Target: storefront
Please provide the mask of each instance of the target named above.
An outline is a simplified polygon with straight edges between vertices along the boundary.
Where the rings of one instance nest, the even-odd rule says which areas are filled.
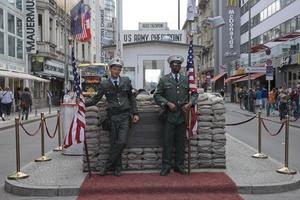
[[[64,63],[58,61],[53,59],[47,59],[46,57],[40,56],[33,56],[32,59],[32,66],[31,71],[35,74],[47,79],[50,81],[49,89],[52,93],[53,97],[52,101],[54,105],[59,105],[60,103],[61,98],[63,94],[64,88]],[[70,78],[70,73],[69,76]]]

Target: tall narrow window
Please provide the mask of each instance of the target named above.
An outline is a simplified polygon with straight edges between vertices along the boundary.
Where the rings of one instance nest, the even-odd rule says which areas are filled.
[[[14,37],[10,35],[8,35],[8,55],[12,57],[15,57],[15,37]]]
[[[0,31],[0,54],[4,54],[4,33]]]
[[[38,41],[43,41],[43,30],[42,32],[43,24],[43,19],[42,14],[38,14]]]
[[[4,29],[4,20],[3,13],[3,9],[0,8],[0,29]]]
[[[15,31],[15,16],[9,13],[8,14],[7,18],[8,26],[8,32],[13,33],[14,35]]]

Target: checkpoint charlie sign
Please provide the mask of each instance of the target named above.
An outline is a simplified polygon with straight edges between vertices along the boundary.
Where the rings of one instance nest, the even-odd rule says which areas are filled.
[[[160,41],[162,40],[164,36],[169,36],[173,42],[185,43],[185,32],[181,30],[132,30],[129,31],[123,31],[123,37],[124,43],[142,42],[151,41]]]

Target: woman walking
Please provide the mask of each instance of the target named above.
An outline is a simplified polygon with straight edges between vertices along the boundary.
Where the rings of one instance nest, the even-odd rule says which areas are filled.
[[[2,113],[5,114],[5,119],[6,117],[9,121],[10,120],[10,116],[12,104],[14,99],[13,94],[10,90],[10,88],[8,87],[6,87],[1,96],[2,96],[1,101],[1,103]]]

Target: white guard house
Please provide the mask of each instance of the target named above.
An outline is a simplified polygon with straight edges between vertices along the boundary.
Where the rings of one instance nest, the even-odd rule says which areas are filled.
[[[187,56],[189,44],[185,44],[187,40],[185,32],[181,30],[173,30],[163,29],[162,26],[157,26],[161,23],[139,23],[140,30],[130,31],[124,31],[123,34],[124,38],[123,51],[123,58],[124,64],[122,76],[126,76],[131,79],[133,87],[137,89],[143,89],[150,91],[155,88],[161,76],[170,73],[170,70],[167,58],[172,55],[179,55],[183,56],[185,60],[182,64],[182,73],[185,73]],[[104,46],[104,51],[107,57],[113,58],[116,47],[114,44],[109,46]],[[198,57],[196,56],[200,50],[200,46],[194,46],[194,55],[195,69],[198,65]],[[164,36],[168,36],[169,39],[166,41]],[[166,28],[166,23],[162,23]],[[150,30],[151,27],[155,27]]]

